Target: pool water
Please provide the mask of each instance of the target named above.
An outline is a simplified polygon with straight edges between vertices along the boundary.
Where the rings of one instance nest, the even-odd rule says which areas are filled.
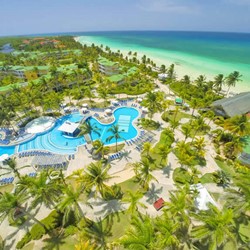
[[[75,113],[62,117],[57,120],[55,125],[50,131],[46,131],[45,133],[37,135],[36,137],[28,141],[24,142],[19,145],[6,147],[0,146],[0,154],[6,154],[11,155],[17,152],[21,152],[34,149],[45,150],[55,153],[60,154],[72,154],[77,151],[77,147],[86,143],[84,136],[71,138],[64,136],[62,132],[57,129],[67,120],[74,122],[80,122],[84,116],[79,113]],[[100,135],[92,132],[91,134],[92,140],[100,139],[102,141],[106,144],[110,144],[115,143],[115,139],[113,139],[109,142],[106,141],[109,136],[113,134],[107,130],[113,125],[118,124],[121,131],[120,136],[121,134],[122,139],[118,139],[118,142],[131,139],[137,136],[137,131],[132,124],[133,120],[138,117],[139,113],[136,109],[128,107],[122,107],[115,110],[114,113],[115,120],[113,123],[106,125],[100,123],[94,118],[89,118],[91,124],[97,126],[99,130]]]

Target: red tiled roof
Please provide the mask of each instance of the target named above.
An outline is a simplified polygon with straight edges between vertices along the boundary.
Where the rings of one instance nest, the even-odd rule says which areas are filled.
[[[164,202],[163,198],[159,198],[158,200],[154,202],[153,206],[154,206],[156,210],[160,210],[164,205],[165,201]]]

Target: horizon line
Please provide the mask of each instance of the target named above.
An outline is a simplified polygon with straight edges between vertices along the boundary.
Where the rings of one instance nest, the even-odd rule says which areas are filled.
[[[0,35],[0,38],[9,37],[20,37],[39,36],[51,36],[55,35],[60,36],[66,34],[71,35],[78,35],[75,33],[97,33],[116,32],[188,32],[207,33],[221,33],[240,34],[250,34],[250,32],[246,32],[240,31],[242,32],[232,31],[215,31],[209,30],[211,31],[193,30],[155,30],[150,29],[146,30],[100,30],[92,31],[71,31],[67,32],[67,31],[63,32],[59,32],[39,33],[22,34],[8,35]]]

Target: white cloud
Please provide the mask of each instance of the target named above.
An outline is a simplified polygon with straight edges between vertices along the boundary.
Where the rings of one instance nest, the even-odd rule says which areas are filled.
[[[198,9],[197,5],[185,3],[179,1],[169,0],[139,0],[138,5],[139,8],[145,11],[152,12],[168,12],[187,13],[191,13],[193,14],[199,12],[199,7]]]

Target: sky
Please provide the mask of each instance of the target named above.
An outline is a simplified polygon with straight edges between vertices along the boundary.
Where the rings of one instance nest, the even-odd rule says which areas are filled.
[[[0,36],[44,33],[63,32],[106,31],[121,30],[172,30],[195,31],[250,32],[250,0],[0,0]]]

